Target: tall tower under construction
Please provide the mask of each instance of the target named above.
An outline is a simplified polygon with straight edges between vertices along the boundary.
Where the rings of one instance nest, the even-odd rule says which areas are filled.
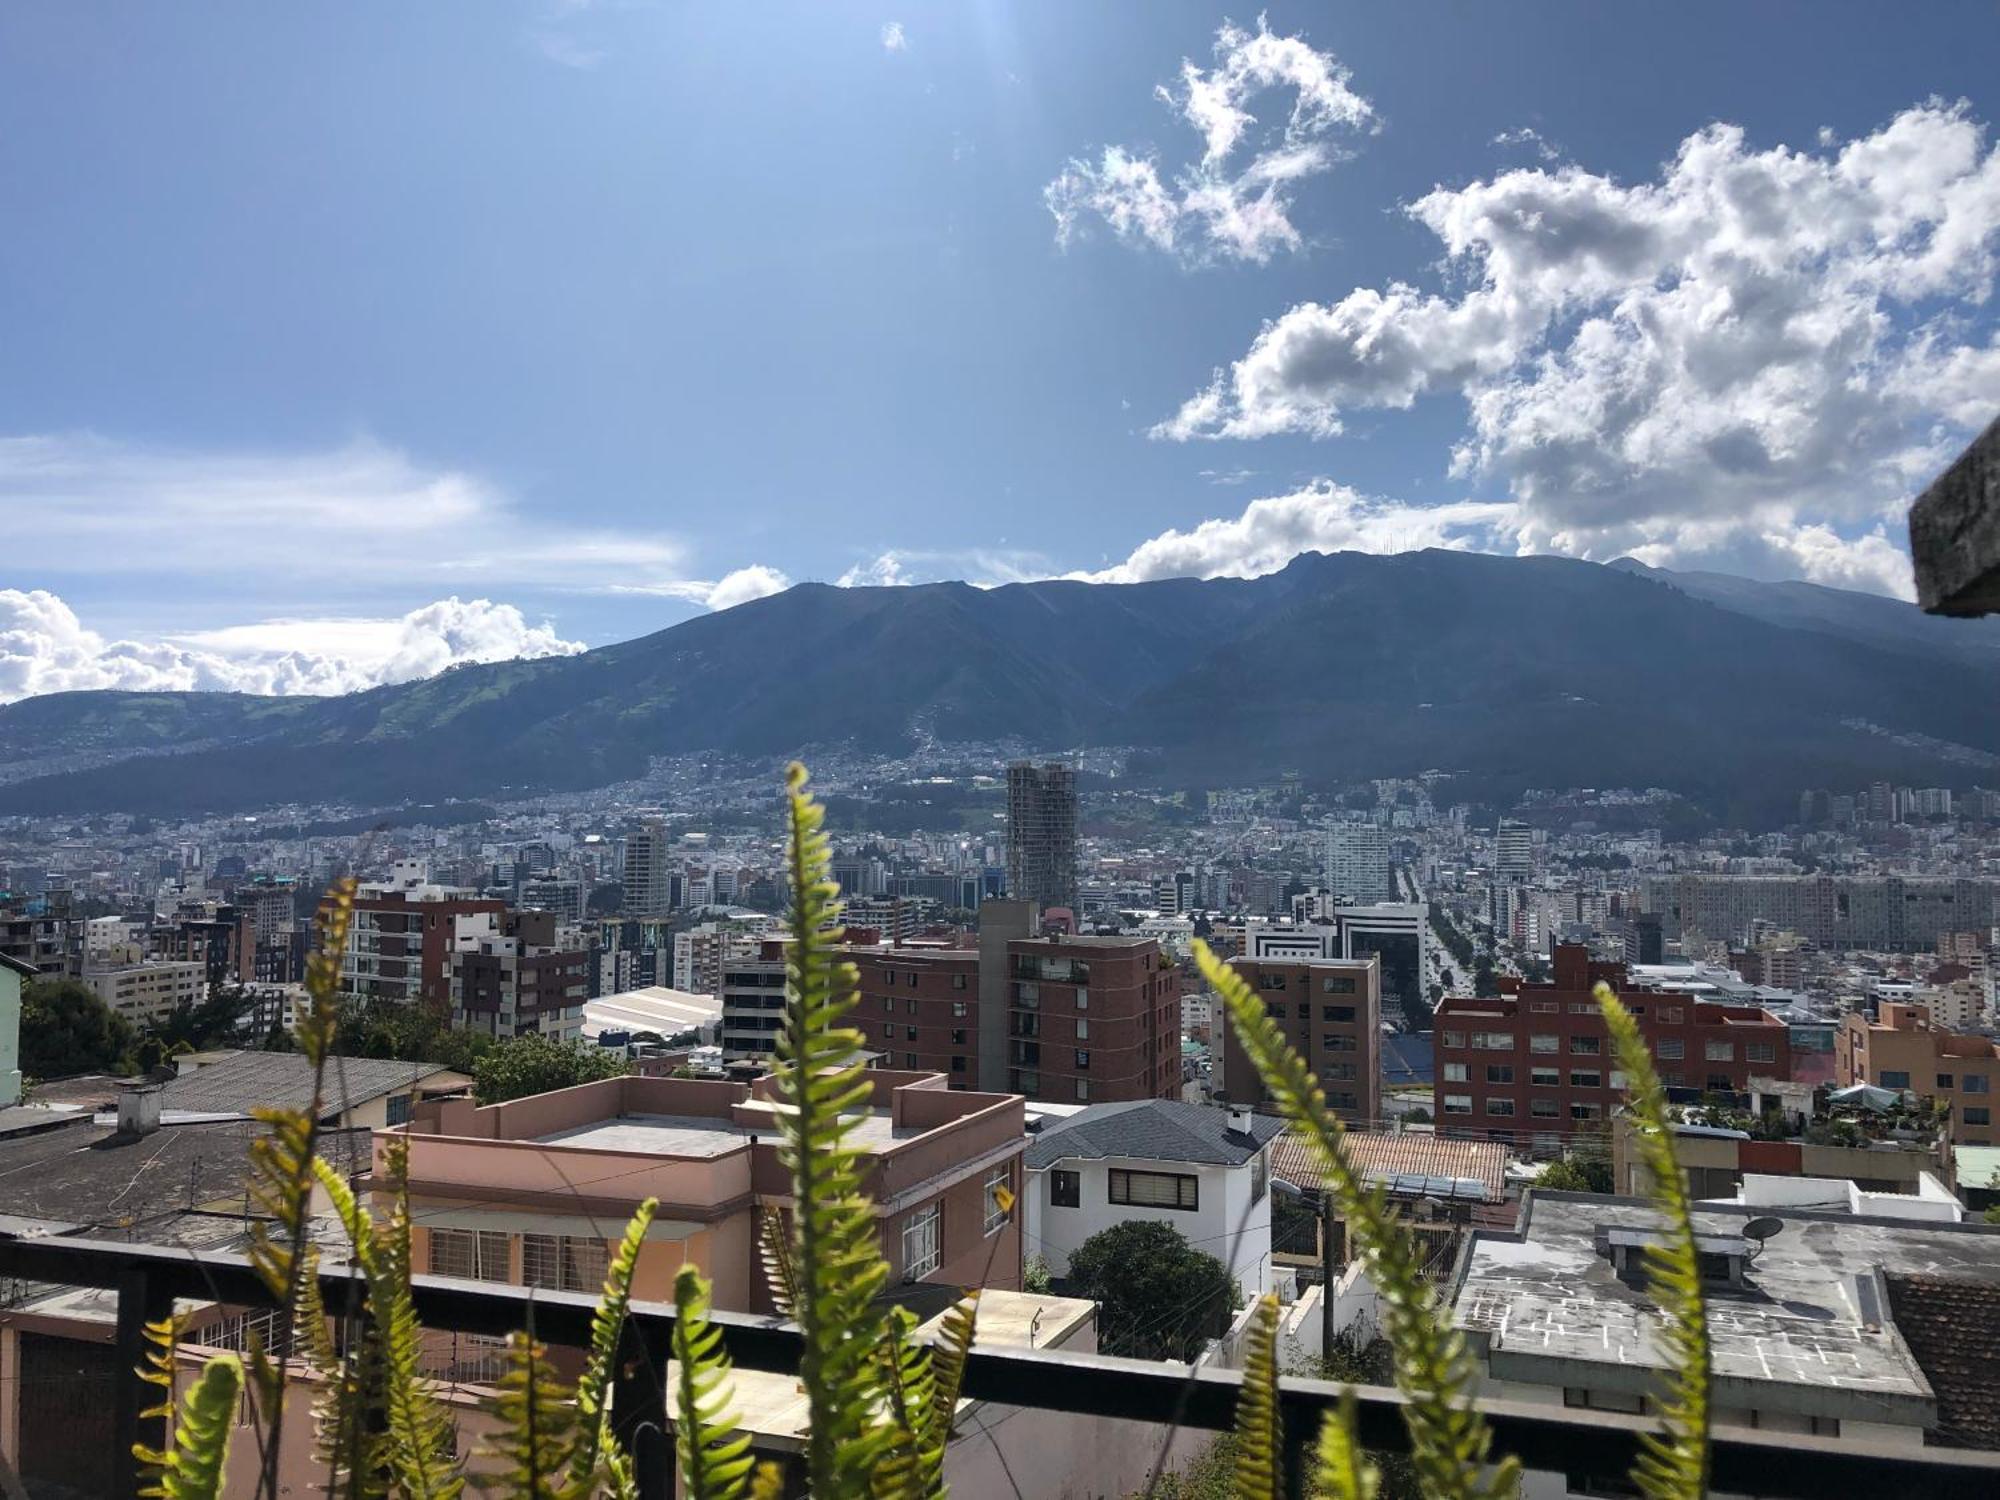
[[[1038,767],[1022,760],[1008,767],[1008,828],[1007,873],[1008,893],[1012,898],[1031,902],[1037,911],[1053,906],[1077,907],[1076,851],[1077,809],[1076,771],[1071,767],[1057,762]]]

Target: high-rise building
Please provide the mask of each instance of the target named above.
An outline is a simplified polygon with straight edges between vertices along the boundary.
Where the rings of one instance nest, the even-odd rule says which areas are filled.
[[[1328,886],[1338,902],[1364,903],[1393,899],[1389,830],[1370,821],[1335,824],[1328,833],[1326,874]]]
[[[1502,819],[1496,831],[1495,872],[1503,879],[1525,880],[1532,875],[1534,866],[1532,830],[1528,825],[1511,820]]]
[[[623,871],[624,911],[627,916],[658,917],[667,915],[672,908],[668,871],[668,837],[664,824],[657,820],[650,820],[626,837]]]
[[[1101,1102],[1178,1097],[1182,1081],[1179,1036],[1180,999],[1177,968],[1153,938],[1059,934],[1014,939],[1006,943],[1007,1091],[1060,1103]],[[982,1011],[981,1021],[989,1027],[995,1019]]]
[[[1257,994],[1266,1011],[1321,1082],[1329,1107],[1349,1124],[1371,1129],[1381,1115],[1379,1043],[1382,1029],[1381,958],[1373,954],[1359,959],[1320,957],[1266,958],[1239,956],[1230,963]],[[1221,1086],[1231,1101],[1264,1107],[1270,1099],[1233,1026],[1225,1029]]]
[[[1052,906],[1075,907],[1077,903],[1076,854],[1077,804],[1076,774],[1073,768],[1057,762],[1038,767],[1025,761],[1012,763],[1008,769],[1008,835],[1007,870],[1009,895],[1030,902],[1038,911]]]
[[[583,1008],[589,984],[589,954],[566,941],[567,933],[550,911],[510,911],[460,923],[447,961],[455,1025],[502,1039],[537,1033],[561,1041],[575,1041],[581,1038]]]

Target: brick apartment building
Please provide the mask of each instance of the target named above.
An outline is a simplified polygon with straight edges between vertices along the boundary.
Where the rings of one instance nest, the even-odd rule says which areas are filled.
[[[2000,1083],[2000,1046],[1989,1036],[1953,1032],[1935,1024],[1927,1005],[1884,1001],[1877,1021],[1858,1014],[1847,1015],[1836,1038],[1836,1075],[1843,1086],[1860,1083],[1910,1092],[1951,1106],[1953,1138],[1961,1144],[1992,1145],[2000,1142],[1994,1126],[1994,1090]]]
[[[343,989],[356,996],[408,1004],[421,1000],[444,1016],[453,1007],[449,963],[458,931],[458,918],[488,915],[496,922],[507,912],[506,902],[497,899],[444,896],[428,899],[402,890],[357,896],[342,971]]]
[[[1095,1103],[1178,1097],[1182,1083],[1178,970],[1155,939],[1058,934],[1011,939],[1006,945],[1007,1092],[1063,1103]]]
[[[480,922],[462,925],[448,960],[453,1025],[502,1039],[538,1033],[566,1042],[581,1039],[583,1007],[588,993],[590,955],[579,948],[560,946],[557,915],[546,910],[505,911],[490,928]]]
[[[855,1015],[867,1046],[884,1054],[886,1065],[905,1072],[934,1072],[945,1076],[951,1089],[968,1090],[986,1086],[979,1073],[979,950],[923,941],[896,945],[854,945],[847,950],[858,971],[860,1002]]]
[[[1348,1123],[1370,1129],[1381,1117],[1381,960],[1376,954],[1361,958],[1234,958],[1230,964],[1262,999],[1267,1015],[1277,1024],[1320,1081],[1330,1107]],[[1266,1108],[1271,1102],[1233,1027],[1217,1021],[1223,1031],[1222,1092],[1231,1100]]]
[[[1515,985],[1513,993],[1491,998],[1446,997],[1435,1014],[1435,1116],[1440,1132],[1557,1148],[1574,1130],[1601,1127],[1625,1096],[1625,1083],[1592,989],[1600,980],[1611,986],[1634,1015],[1668,1091],[1744,1093],[1752,1076],[1785,1079],[1791,1074],[1789,1038],[1786,1024],[1761,1007],[1703,1002],[1682,994],[1628,988],[1624,964],[1595,961],[1581,944],[1557,947],[1551,982]]]

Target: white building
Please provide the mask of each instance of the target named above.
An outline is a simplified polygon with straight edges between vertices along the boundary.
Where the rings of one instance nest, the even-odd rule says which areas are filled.
[[[178,1008],[200,1005],[206,988],[206,967],[202,962],[164,961],[131,963],[89,971],[82,979],[112,1011],[139,1025],[164,1018]]]
[[[1393,895],[1389,830],[1372,822],[1336,823],[1328,833],[1326,869],[1327,885],[1339,901],[1360,903],[1390,900]]]
[[[1070,1256],[1094,1234],[1130,1220],[1172,1223],[1191,1244],[1223,1262],[1248,1298],[1272,1291],[1268,1144],[1284,1130],[1283,1121],[1244,1109],[1152,1099],[1097,1105],[1058,1115],[1030,1112],[1042,1121],[1026,1152],[1025,1220],[1027,1256],[1041,1256],[1054,1276],[1066,1275]]]

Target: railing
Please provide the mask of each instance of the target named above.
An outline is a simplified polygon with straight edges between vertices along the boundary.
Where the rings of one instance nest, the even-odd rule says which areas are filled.
[[[2000,1493],[2000,1453],[1943,1448],[1902,1448],[1871,1442],[1729,1429],[1712,1440],[1712,1487],[1715,1492],[1811,1500],[1849,1492],[1878,1500],[1989,1500]],[[1102,1356],[1000,1347],[974,1350],[964,1378],[964,1397],[1012,1406],[1209,1430],[1232,1426],[1240,1373]],[[272,1297],[246,1258],[140,1244],[48,1237],[0,1241],[0,1278],[117,1290],[116,1348],[120,1368],[135,1371],[143,1354],[143,1323],[163,1317],[180,1298],[255,1308],[272,1306]],[[1498,1452],[1516,1454],[1528,1469],[1622,1475],[1632,1464],[1648,1423],[1636,1417],[1502,1400],[1480,1400]],[[552,1344],[587,1346],[596,1296],[416,1275],[411,1282],[416,1313],[428,1329],[499,1337],[523,1325],[531,1296],[536,1336]],[[634,1303],[613,1403],[648,1500],[673,1494],[673,1460],[663,1394],[674,1309],[665,1304]],[[729,1355],[743,1369],[793,1374],[799,1365],[798,1330],[776,1318],[716,1312]],[[136,1487],[130,1452],[134,1438],[157,1447],[165,1435],[159,1418],[141,1418],[151,1392],[135,1375],[119,1382],[114,1397],[116,1468],[112,1495],[130,1495]],[[1302,1459],[1325,1413],[1338,1406],[1344,1387],[1332,1382],[1287,1377],[1281,1384],[1280,1407],[1288,1445]],[[1401,1394],[1387,1387],[1357,1389],[1356,1431],[1364,1447],[1407,1452]],[[327,1267],[319,1273],[327,1306],[342,1306],[350,1279],[347,1267]]]

